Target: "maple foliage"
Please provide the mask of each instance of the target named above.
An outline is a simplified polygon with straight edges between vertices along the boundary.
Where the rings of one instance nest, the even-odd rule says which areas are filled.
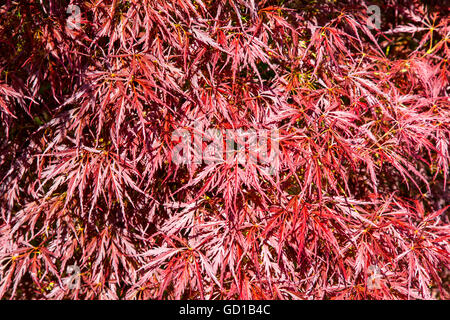
[[[444,7],[426,5],[423,1],[373,1],[382,8],[381,27],[372,29],[367,23],[369,1],[352,1],[178,0],[30,1],[6,1],[0,11],[0,298],[24,299],[449,299],[447,271],[450,264],[448,198],[450,126],[449,89],[449,19]],[[222,161],[177,163],[173,158],[174,132],[181,129],[193,135],[209,135],[208,130],[277,130],[277,160],[269,163],[242,162],[238,156]],[[69,28],[67,6],[79,5],[81,28]],[[78,266],[77,287],[71,288],[69,266]]]

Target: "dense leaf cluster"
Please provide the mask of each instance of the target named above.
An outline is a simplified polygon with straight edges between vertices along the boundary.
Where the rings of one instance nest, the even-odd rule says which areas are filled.
[[[419,1],[358,1],[170,0],[7,1],[0,10],[0,298],[73,299],[368,299],[449,298],[445,272],[450,263],[448,200],[450,121],[448,67],[450,29],[445,8]],[[268,175],[267,163],[241,162],[239,156],[220,162],[179,164],[173,161],[174,131],[181,129],[200,136],[209,130],[278,130],[278,155]],[[374,4],[381,8],[381,27],[374,30],[368,22],[367,7]],[[78,5],[81,13],[80,28],[69,28],[67,6]],[[70,274],[68,266],[77,266],[81,274]]]

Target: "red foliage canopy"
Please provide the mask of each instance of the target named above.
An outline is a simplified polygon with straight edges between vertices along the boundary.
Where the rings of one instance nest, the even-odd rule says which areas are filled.
[[[448,67],[450,29],[443,8],[427,7],[420,2],[375,1],[381,9],[379,29],[373,27],[367,1],[353,1],[351,5],[329,1],[160,0],[48,1],[7,1],[0,11],[0,298],[75,299],[368,299],[449,298],[446,276],[450,261],[448,199],[450,121]],[[277,132],[277,137],[267,139],[268,149],[278,149],[271,161],[248,161],[254,151],[238,133]],[[215,133],[218,151],[226,137],[233,146],[225,161],[195,161],[196,153],[205,156]],[[175,162],[173,150],[182,141],[194,144],[192,153],[183,153],[185,163]],[[188,138],[173,136],[181,130]]]

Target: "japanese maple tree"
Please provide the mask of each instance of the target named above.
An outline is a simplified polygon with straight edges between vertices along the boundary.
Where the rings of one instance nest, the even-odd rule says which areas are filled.
[[[160,0],[4,1],[0,9],[0,299],[448,299],[450,254],[449,193],[450,132],[449,75],[450,34],[448,8],[437,1],[380,1]],[[263,140],[271,157],[264,159],[247,138],[262,133],[276,133]],[[368,7],[380,9],[380,16],[373,16]]]

